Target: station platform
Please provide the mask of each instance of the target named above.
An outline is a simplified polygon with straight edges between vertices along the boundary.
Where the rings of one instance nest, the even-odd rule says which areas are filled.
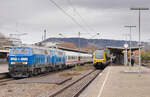
[[[141,67],[141,73],[138,72],[139,68],[138,66],[133,67],[132,66],[130,71],[129,72],[129,67],[121,66],[108,66],[91,84],[83,91],[79,97],[150,97],[150,69],[145,67]]]
[[[8,64],[0,64],[0,73],[3,73],[8,72]]]

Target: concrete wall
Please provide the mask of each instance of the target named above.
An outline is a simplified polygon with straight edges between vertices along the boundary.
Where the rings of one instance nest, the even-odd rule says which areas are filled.
[[[0,64],[7,64],[8,63],[7,60],[7,53],[1,52],[0,53]]]
[[[6,58],[0,58],[0,64],[7,64],[8,63]]]

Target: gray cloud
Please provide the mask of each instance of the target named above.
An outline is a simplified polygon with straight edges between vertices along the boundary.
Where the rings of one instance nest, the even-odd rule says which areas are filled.
[[[5,33],[3,34],[7,35],[11,33],[21,33],[26,32],[29,34],[20,38],[26,43],[30,43],[40,41],[43,33],[43,30],[46,28],[48,32],[48,37],[61,37],[57,34],[59,33],[63,33],[65,37],[77,37],[77,34],[80,30],[82,37],[89,38],[92,36],[88,34],[85,34],[87,31],[83,30],[77,26],[74,22],[58,9],[48,0],[0,0],[0,32]],[[72,7],[69,3],[68,0],[55,0],[55,2],[65,9],[65,11],[76,19],[84,28],[84,29],[88,29],[88,33],[94,34],[97,32],[101,32],[102,34],[101,38],[118,39],[125,39],[125,38],[122,33],[127,33],[130,31],[126,28],[123,27],[126,25],[136,25],[137,27],[136,29],[133,29],[133,39],[136,40],[138,39],[138,34],[137,36],[138,30],[138,12],[129,10],[130,7],[149,7],[150,3],[150,1],[148,0],[71,0],[73,7],[75,7],[80,14],[84,19],[88,25],[95,29],[94,30],[89,30],[84,24],[78,15],[73,11]],[[143,12],[142,13],[142,20],[141,24],[142,30],[142,39],[144,40],[148,40],[150,33],[149,34],[150,29],[149,26],[150,20],[149,15],[150,11],[145,11]],[[18,31],[20,32],[16,32],[16,28]],[[94,38],[99,38],[99,36],[98,36]],[[18,25],[16,26],[16,21]]]
[[[122,8],[137,7],[149,7],[150,1],[148,0],[70,0],[75,6],[82,7],[90,8],[94,9],[107,8],[105,9],[116,8],[120,8],[118,9]],[[69,3],[68,4],[67,0],[59,0],[59,3],[60,1],[63,5],[64,4],[68,5]]]

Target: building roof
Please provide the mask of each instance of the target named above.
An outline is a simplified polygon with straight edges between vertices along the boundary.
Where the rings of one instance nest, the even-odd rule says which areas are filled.
[[[0,54],[1,52],[4,53],[9,53],[9,50],[0,50]]]

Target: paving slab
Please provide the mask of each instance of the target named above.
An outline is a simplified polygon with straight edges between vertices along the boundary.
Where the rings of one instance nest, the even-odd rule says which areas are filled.
[[[142,71],[140,74],[138,71],[138,66],[132,67],[130,71],[128,67],[120,66],[108,66],[103,72],[103,73],[98,76],[86,89],[79,97],[150,97],[150,69],[145,67],[141,67]]]

